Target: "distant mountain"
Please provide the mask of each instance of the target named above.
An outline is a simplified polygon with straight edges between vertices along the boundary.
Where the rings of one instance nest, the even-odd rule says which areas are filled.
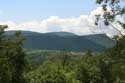
[[[104,49],[112,47],[114,45],[114,41],[108,37],[104,34],[89,35],[87,36],[79,36],[72,33],[64,32],[57,32],[45,33],[41,33],[26,31],[22,31],[22,34],[26,39],[24,46],[24,48],[38,49],[51,50],[59,50],[76,51],[85,51],[86,49],[90,49],[97,52],[99,51],[103,51]],[[13,33],[16,31],[8,31],[7,30],[6,35],[10,36],[13,36]]]
[[[114,41],[106,35],[104,34],[94,34],[96,35],[92,35],[84,36],[84,37],[91,41],[92,41],[100,45],[101,45],[106,48],[112,47],[114,45]]]
[[[28,36],[35,35],[38,34],[36,35],[41,35],[41,33],[29,31],[21,31],[21,32],[23,36]],[[15,32],[16,31],[6,31],[5,34],[8,35],[13,36]]]
[[[76,34],[67,32],[49,32],[51,33],[46,33],[43,35],[55,36],[63,37],[66,36],[78,36]]]

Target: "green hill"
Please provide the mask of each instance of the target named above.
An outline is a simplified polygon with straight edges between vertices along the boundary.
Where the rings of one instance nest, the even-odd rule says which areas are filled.
[[[79,36],[72,33],[64,32],[60,32],[44,33],[39,33],[27,31],[22,31],[22,34],[26,39],[24,46],[24,48],[32,49],[36,49],[51,50],[60,50],[73,51],[77,52],[84,51],[87,49],[91,49],[93,51],[97,51],[95,52],[102,51],[106,48],[109,48],[113,46],[114,44],[113,40],[108,37],[104,34],[86,35],[88,36]],[[7,30],[6,35],[11,36],[13,36],[13,33],[16,31],[8,31]]]

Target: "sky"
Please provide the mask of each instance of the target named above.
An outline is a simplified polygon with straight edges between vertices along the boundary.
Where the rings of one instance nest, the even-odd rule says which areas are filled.
[[[6,21],[7,20],[12,20],[16,22],[21,22],[33,20],[35,19],[36,20],[41,20],[47,18],[51,16],[58,16],[64,18],[73,17],[77,17],[81,15],[82,14],[89,14],[95,7],[96,9],[96,5],[94,0],[0,0],[1,1],[0,4],[0,20]]]
[[[97,28],[94,24],[94,18],[93,18],[96,13],[102,13],[102,11],[99,5],[95,4],[95,0],[0,0],[0,24],[6,24],[9,26],[8,30],[26,30],[44,33],[47,32],[54,32],[63,31],[72,32],[79,35],[84,35],[96,33],[104,33],[107,31],[113,31],[106,34],[114,34],[115,31],[110,28],[111,29],[106,29],[103,27],[102,26],[102,30]]]

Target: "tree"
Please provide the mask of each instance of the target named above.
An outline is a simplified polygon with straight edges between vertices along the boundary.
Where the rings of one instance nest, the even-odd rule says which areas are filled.
[[[101,72],[103,76],[104,76],[106,80],[107,78],[107,82],[112,83],[116,82],[117,83],[121,83],[123,80],[124,82],[125,72],[123,72],[125,67],[125,57],[124,53],[125,47],[125,37],[121,32],[119,29],[119,27],[115,26],[114,27],[114,23],[120,25],[123,29],[124,31],[125,27],[125,7],[120,4],[124,2],[124,0],[96,0],[96,3],[100,4],[102,7],[104,12],[103,16],[99,15],[96,15],[97,19],[96,20],[96,24],[98,24],[98,22],[100,19],[104,19],[104,23],[106,26],[110,26],[109,25],[113,27],[113,28],[119,32],[120,33],[116,36],[114,36],[115,42],[116,42],[114,47],[109,49],[108,48],[106,52],[105,53],[105,57],[107,57],[106,63],[107,61],[108,63],[107,65],[103,60],[99,62],[100,64]],[[117,18],[121,19],[119,20],[115,19]],[[103,67],[107,67],[108,68],[103,68]],[[107,73],[108,71],[108,75]],[[107,69],[109,70],[106,70]]]
[[[86,49],[85,55],[89,57],[93,56],[92,52],[89,48],[87,51]]]
[[[22,83],[22,82],[24,83],[23,76],[24,70],[26,63],[25,56],[26,56],[25,52],[24,52],[22,47],[23,43],[23,39],[24,40],[22,36],[21,37],[21,32],[16,32],[14,37],[12,38],[9,37],[4,34],[5,27],[6,28],[8,27],[6,26],[1,25],[0,28],[0,54],[1,52],[0,57],[0,82],[3,83]]]
[[[109,25],[113,27],[114,29],[118,31],[120,36],[123,36],[121,32],[118,28],[119,27],[114,26],[113,22],[114,23],[119,24],[124,30],[125,28],[125,8],[119,3],[123,3],[123,0],[96,0],[96,3],[101,5],[103,9],[104,13],[103,17],[104,21],[104,24],[108,26]],[[96,15],[97,19],[96,20],[96,24],[98,24],[99,19],[100,21],[101,15]],[[116,20],[117,17],[121,17],[123,19],[121,20]]]
[[[9,83],[11,79],[10,78],[10,67],[8,63],[8,59],[6,55],[5,57],[5,51],[4,47],[5,49],[4,43],[5,45],[5,39],[4,30],[8,27],[6,26],[0,25],[0,83]]]

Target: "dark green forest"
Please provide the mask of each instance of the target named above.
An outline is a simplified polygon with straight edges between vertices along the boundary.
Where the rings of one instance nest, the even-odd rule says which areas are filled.
[[[108,48],[103,51],[97,53],[93,51],[90,49],[86,49],[86,51],[84,52],[80,52],[60,51],[51,51],[32,49],[24,49],[23,46],[24,42],[26,38],[22,36],[20,31],[15,32],[15,34],[13,38],[9,37],[6,36],[5,31],[8,26],[6,25],[0,25],[0,83],[125,83],[125,36],[123,35],[119,32],[119,36],[114,36],[113,40],[115,45],[114,45],[110,48]],[[104,22],[106,26],[111,25],[114,20],[115,16],[125,14],[125,9],[119,6],[119,0],[98,0],[95,2],[99,4],[103,7],[104,13],[105,11],[104,16],[105,21]],[[100,15],[96,15],[97,19],[95,23],[97,25],[100,18]],[[124,28],[125,28],[125,24],[121,22],[117,22]],[[112,10],[111,11],[107,11],[107,6],[111,6]]]

